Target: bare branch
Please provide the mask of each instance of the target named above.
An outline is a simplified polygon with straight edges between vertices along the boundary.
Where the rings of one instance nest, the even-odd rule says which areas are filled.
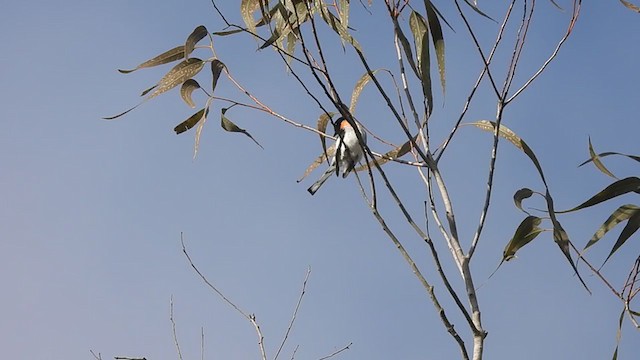
[[[177,336],[176,328],[176,324],[174,320],[173,313],[173,296],[171,296],[170,301],[170,321],[172,325],[172,332],[174,343],[175,346],[177,351],[178,357],[180,360],[184,360],[183,359],[179,343]]]
[[[288,338],[288,336],[295,322],[297,315],[299,309],[306,291],[306,285],[311,272],[310,266],[307,270],[303,283],[300,295],[297,302],[290,322],[282,341],[273,360],[277,360],[278,357]]]
[[[348,350],[353,343],[349,343],[349,344],[342,348],[334,352],[327,356],[323,357],[317,360],[325,360],[337,355],[344,351]]]

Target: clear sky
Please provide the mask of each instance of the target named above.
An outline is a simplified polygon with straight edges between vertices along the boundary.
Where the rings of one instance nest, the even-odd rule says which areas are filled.
[[[313,198],[305,191],[318,173],[298,185],[295,180],[321,151],[316,135],[253,112],[234,108],[228,116],[256,137],[264,151],[243,136],[221,131],[216,103],[203,133],[198,158],[193,160],[193,131],[176,136],[172,128],[193,113],[172,90],[115,122],[100,120],[136,104],[139,92],[156,82],[168,67],[122,75],[115,69],[128,68],[180,43],[200,23],[213,32],[223,28],[209,1],[53,1],[6,2],[0,13],[0,89],[2,130],[0,134],[0,305],[0,344],[3,359],[91,359],[90,349],[108,359],[117,356],[144,356],[148,359],[176,359],[169,318],[170,296],[184,359],[199,358],[201,327],[204,331],[206,359],[258,359],[254,328],[205,287],[181,254],[180,232],[200,269],[245,311],[255,313],[263,329],[268,355],[273,356],[287,326],[308,266],[312,271],[305,297],[283,358],[289,358],[298,344],[296,359],[317,359],[353,342],[339,359],[457,359],[458,351],[419,284],[362,201],[353,178],[329,181]],[[640,17],[614,1],[586,1],[574,34],[545,74],[506,112],[505,124],[525,138],[545,167],[558,208],[574,206],[611,182],[592,167],[576,167],[588,157],[587,140],[590,135],[596,150],[639,154]],[[586,294],[548,234],[541,235],[478,291],[487,337],[486,359],[608,359],[613,352],[620,304],[585,268],[582,273],[594,294]],[[236,77],[266,103],[294,120],[313,126],[320,112],[285,71],[272,50],[256,52],[257,43],[243,36],[216,40],[217,52]],[[505,142],[499,157],[496,190],[487,226],[473,265],[477,285],[483,283],[499,262],[504,246],[523,217],[512,204],[511,195],[522,186],[543,190],[528,159]],[[465,245],[475,230],[484,190],[491,136],[465,127],[443,161]],[[447,96],[436,96],[434,139],[447,133],[482,66],[452,6],[440,7],[457,32],[447,31]],[[540,1],[516,84],[521,83],[551,52],[563,32],[571,11],[558,11],[547,1]],[[393,53],[388,53],[390,26],[382,20],[373,28],[365,24],[386,15],[379,5],[373,7],[371,19],[354,0],[352,25],[375,66],[396,69]],[[470,341],[462,319],[451,306],[424,247],[385,196],[383,214],[435,285],[459,331]],[[578,246],[583,246],[603,220],[621,203],[638,203],[638,195],[560,219]],[[396,143],[403,140],[373,89],[366,89],[356,115],[368,126]],[[410,208],[420,214],[424,193],[413,170],[392,163],[386,168]],[[637,234],[603,269],[618,288],[640,250]],[[640,351],[640,334],[625,320],[620,359],[634,359]],[[334,65],[339,88],[347,95],[364,69]],[[494,118],[495,102],[480,94],[466,121]],[[610,167],[621,176],[638,175],[638,164],[626,159],[612,159]],[[471,15],[480,26],[484,46],[489,46],[498,25]],[[591,254],[596,264],[603,260],[619,231],[615,231]],[[222,75],[218,94],[240,97]],[[235,3],[225,1],[224,9],[235,22],[240,21]],[[330,53],[338,62],[353,59],[353,51]],[[501,10],[487,5],[482,9],[499,18]],[[388,151],[382,144],[371,142],[373,150]]]

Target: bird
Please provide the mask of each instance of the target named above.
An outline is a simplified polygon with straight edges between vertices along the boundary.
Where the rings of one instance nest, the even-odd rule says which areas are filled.
[[[336,142],[335,146],[336,150],[328,168],[322,176],[306,190],[313,196],[332,174],[336,173],[337,177],[341,171],[342,177],[346,178],[363,156],[363,147],[366,143],[366,134],[363,130],[360,124],[356,122],[360,136],[363,142],[362,147],[359,141],[356,132],[349,121],[347,121],[344,117],[340,117],[335,123],[336,133]]]

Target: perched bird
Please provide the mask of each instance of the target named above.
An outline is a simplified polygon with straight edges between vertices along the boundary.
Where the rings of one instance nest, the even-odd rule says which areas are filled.
[[[363,153],[363,149],[359,142],[355,130],[349,122],[341,116],[335,124],[336,130],[336,150],[334,155],[331,160],[329,167],[321,177],[312,185],[307,190],[313,196],[316,192],[334,172],[337,176],[341,172],[344,179],[354,168],[357,163],[362,159]],[[362,129],[361,125],[356,122],[363,144],[366,144],[366,134]]]

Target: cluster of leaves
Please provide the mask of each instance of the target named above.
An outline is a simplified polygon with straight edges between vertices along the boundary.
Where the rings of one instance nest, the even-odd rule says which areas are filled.
[[[184,102],[191,108],[195,108],[196,104],[193,100],[192,95],[195,90],[201,90],[208,98],[204,107],[200,109],[174,128],[175,134],[181,134],[199,124],[196,133],[196,144],[195,148],[197,153],[198,144],[201,132],[208,115],[214,97],[213,95],[221,73],[226,69],[226,65],[214,56],[205,60],[195,57],[190,57],[191,53],[195,50],[198,43],[206,37],[209,37],[210,43],[205,47],[213,51],[213,39],[206,27],[201,25],[195,28],[185,41],[184,45],[179,45],[156,56],[138,65],[134,69],[125,70],[119,69],[119,73],[126,74],[131,73],[137,70],[154,67],[180,61],[174,66],[154,85],[141,93],[142,101],[128,110],[114,116],[103,118],[107,120],[112,120],[120,117],[135,109],[147,101],[174,88],[180,86],[180,95]],[[253,140],[258,146],[262,147],[248,132],[229,120],[225,114],[229,108],[222,108],[221,113],[221,126],[225,131],[243,133]],[[210,90],[206,91],[194,78],[204,67],[209,62],[212,78]]]

